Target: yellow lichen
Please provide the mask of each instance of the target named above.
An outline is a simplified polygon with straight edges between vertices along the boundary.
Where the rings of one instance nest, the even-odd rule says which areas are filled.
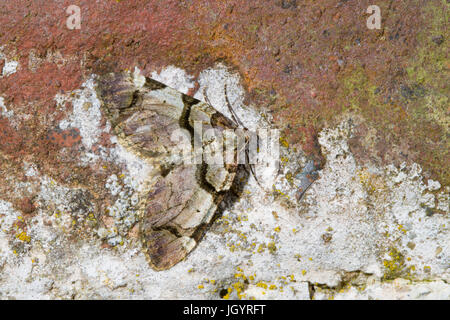
[[[275,253],[277,249],[277,248],[274,242],[269,242],[267,246],[268,249],[270,253]]]
[[[392,247],[388,253],[391,259],[387,259],[383,260],[383,264],[385,268],[384,280],[385,279],[394,279],[401,275],[403,273],[402,272],[406,271],[405,260],[404,256],[396,248]]]
[[[22,241],[25,242],[29,243],[31,240],[30,236],[27,235],[26,232],[22,231],[22,232],[16,235],[16,239],[17,238]]]
[[[280,136],[279,140],[282,146],[285,146],[283,147],[288,148],[289,146],[289,144],[287,140],[285,139],[287,138],[281,137]]]
[[[256,286],[259,287],[266,289],[267,289],[268,285],[265,283],[261,281],[260,280],[257,284],[256,282]]]

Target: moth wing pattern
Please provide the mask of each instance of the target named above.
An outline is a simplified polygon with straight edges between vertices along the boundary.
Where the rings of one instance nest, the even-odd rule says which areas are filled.
[[[143,195],[142,216],[140,220],[140,235],[146,255],[152,268],[156,270],[167,270],[185,258],[196,246],[216,212],[219,204],[232,185],[237,171],[237,163],[225,164],[208,164],[203,161],[187,163],[179,156],[178,142],[171,138],[174,131],[181,132],[190,143],[192,149],[196,139],[203,138],[194,133],[195,122],[202,124],[202,130],[211,129],[221,131],[235,128],[235,124],[208,104],[181,93],[147,77],[144,85],[137,85],[129,72],[107,74],[98,78],[97,85],[97,92],[101,101],[102,109],[110,122],[114,133],[118,138],[120,144],[155,167],[148,180],[152,182],[147,192]]]

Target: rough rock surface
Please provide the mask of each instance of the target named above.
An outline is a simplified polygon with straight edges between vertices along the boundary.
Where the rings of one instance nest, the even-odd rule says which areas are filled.
[[[272,299],[450,299],[450,263],[448,133],[448,2],[439,0],[379,1],[383,15],[382,31],[365,28],[367,1],[268,1],[263,4],[235,1],[76,1],[82,9],[82,29],[69,31],[65,26],[67,1],[49,2],[45,1],[7,0],[0,4],[0,200],[0,298],[58,298],[69,299],[102,298],[157,299]],[[168,271],[155,271],[149,267],[140,238],[140,197],[146,190],[146,179],[154,168],[144,159],[124,146],[104,110],[96,88],[101,77],[108,73],[134,70],[203,101],[207,100],[219,111],[230,118],[227,99],[246,128],[281,128],[280,167],[256,167],[255,177],[246,177],[235,196],[221,205],[222,216],[215,220],[195,250]],[[318,180],[308,185],[310,175]]]
[[[419,165],[406,166],[366,167],[357,164],[347,144],[357,123],[351,116],[343,120],[339,126],[321,131],[319,140],[326,162],[318,180],[308,189],[300,203],[295,198],[298,181],[291,173],[308,161],[301,152],[282,147],[280,175],[271,167],[255,167],[260,187],[251,176],[237,201],[225,205],[223,215],[212,226],[198,246],[185,260],[169,270],[158,272],[148,266],[134,228],[139,217],[136,212],[137,196],[144,183],[143,174],[149,169],[146,163],[114,142],[117,138],[111,134],[111,145],[97,154],[92,149],[102,133],[111,133],[109,121],[102,126],[102,113],[94,86],[95,80],[89,80],[79,91],[63,99],[72,99],[75,105],[91,104],[89,108],[75,108],[67,120],[61,120],[62,126],[79,131],[86,152],[80,154],[80,165],[95,167],[117,167],[118,172],[109,174],[103,185],[94,191],[87,186],[64,185],[41,173],[34,163],[23,162],[24,181],[16,181],[12,172],[3,171],[5,179],[15,186],[14,192],[30,199],[19,206],[1,199],[1,236],[0,240],[2,273],[0,284],[2,298],[252,298],[287,298],[298,299],[323,298],[450,298],[450,287],[448,283],[449,243],[448,216],[439,212],[448,212],[448,190],[435,181],[423,182]],[[220,65],[200,75],[201,83],[208,86],[209,101],[220,111],[227,113],[222,89],[224,80],[231,84],[230,97],[237,112],[247,127],[268,125],[257,113],[239,103],[243,90],[237,85],[239,78]],[[165,72],[173,78],[183,77],[183,71],[172,67]],[[185,76],[179,88],[190,87],[189,77]],[[102,194],[102,198],[96,200],[96,194]]]

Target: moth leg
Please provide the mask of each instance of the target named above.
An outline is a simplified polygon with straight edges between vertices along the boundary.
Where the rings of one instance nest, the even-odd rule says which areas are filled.
[[[253,176],[254,176],[255,179],[259,187],[264,190],[259,181],[256,174],[255,164],[251,164],[249,160],[249,166]],[[256,135],[257,141],[257,146],[259,149],[259,138],[260,140],[259,135]],[[247,153],[248,155],[248,151],[247,149]]]
[[[204,87],[202,91],[203,96],[206,101],[206,103],[210,105],[212,108],[213,106],[207,94],[206,87]]]
[[[264,189],[260,183],[255,172],[255,166],[254,164],[250,164],[249,161],[248,150],[246,150],[246,153],[248,164],[249,169],[250,167],[250,171],[253,176],[255,179],[255,180],[260,188],[264,190]]]

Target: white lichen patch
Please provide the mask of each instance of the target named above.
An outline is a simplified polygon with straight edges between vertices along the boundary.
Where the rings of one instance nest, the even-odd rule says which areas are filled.
[[[17,72],[17,71],[19,64],[17,61],[8,61],[6,60],[4,65],[3,68],[2,73],[3,77],[11,75]]]
[[[125,237],[130,229],[135,225],[139,217],[139,212],[137,208],[139,201],[139,196],[124,180],[124,175],[120,178],[113,174],[107,180],[105,187],[110,190],[110,193],[117,198],[114,204],[106,209],[106,213],[114,219],[114,225],[107,229],[103,228],[97,232],[101,238],[106,239],[111,246],[124,245]]]
[[[142,192],[146,190],[148,185],[148,179],[150,172],[154,169],[151,165],[126,149],[117,142],[117,137],[111,137],[111,141],[117,145],[109,151],[109,156],[105,159],[108,161],[120,164],[125,166],[125,172],[123,172],[123,182],[130,188],[138,192]]]
[[[97,97],[95,90],[95,77],[92,77],[84,83],[83,82],[82,88],[71,93],[74,98],[71,99],[73,107],[73,113],[69,118],[62,121],[59,125],[62,130],[70,128],[79,128],[83,144],[88,151],[95,145],[96,145],[102,132],[108,132],[110,127],[106,126],[103,130],[100,127],[102,116],[100,109],[100,102]],[[56,100],[60,103],[62,102],[61,96],[58,96]]]
[[[3,47],[0,46],[0,60],[4,60],[4,65],[2,69],[1,71],[0,69],[0,77],[6,77],[16,73],[19,66],[19,62],[14,60],[8,59],[4,53],[2,51]]]
[[[193,76],[187,74],[185,70],[178,68],[174,66],[168,66],[160,71],[159,73],[153,71],[150,77],[164,84],[185,94],[187,94],[189,90],[194,87]]]
[[[0,201],[0,228],[4,233],[8,232],[11,227],[13,223],[13,222],[17,220],[17,217],[21,215],[20,212],[16,211],[13,207],[11,203],[1,200]]]
[[[438,204],[436,208],[445,212],[450,212],[449,208],[450,202],[449,196],[450,192],[450,187],[446,186],[445,191],[440,192],[437,196]]]
[[[8,59],[6,55],[3,52],[3,46],[0,46],[0,60],[4,60],[4,64],[2,70],[0,70],[0,77],[6,77],[16,73],[19,67],[19,62],[13,59]]]
[[[0,97],[0,114],[1,116],[6,118],[10,118],[14,116],[14,114],[13,110],[8,110],[5,104],[4,98],[2,97]]]

